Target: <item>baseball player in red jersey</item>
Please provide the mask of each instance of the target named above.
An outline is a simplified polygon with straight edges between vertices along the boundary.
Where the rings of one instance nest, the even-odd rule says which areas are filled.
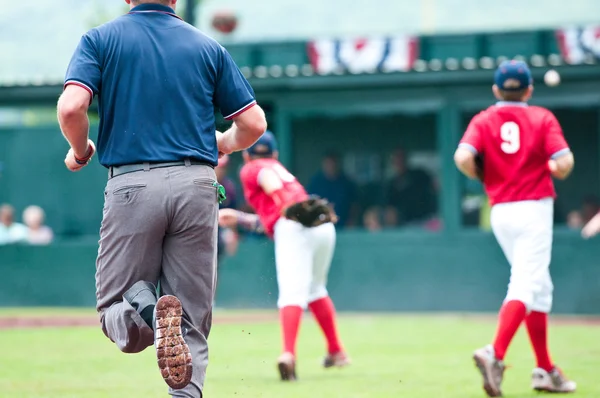
[[[553,231],[553,204],[556,196],[552,178],[565,179],[573,169],[574,159],[556,117],[547,109],[526,104],[533,92],[531,73],[525,62],[507,61],[499,66],[495,74],[494,94],[501,101],[473,117],[455,153],[455,164],[466,177],[481,179],[491,204],[491,223],[493,232],[511,267],[511,274],[507,294],[499,314],[498,328],[493,344],[475,351],[474,360],[483,377],[484,389],[490,397],[502,396],[501,385],[505,367],[503,361],[508,347],[521,323],[525,322],[537,363],[532,375],[532,386],[535,390],[564,393],[576,391],[576,384],[566,379],[550,358],[547,341],[548,315],[551,309],[553,286],[549,272]]]
[[[267,131],[255,144],[243,153],[245,164],[240,173],[245,198],[248,204],[253,207],[257,214],[250,214],[231,209],[221,209],[219,215],[219,224],[224,227],[240,226],[253,230],[261,230],[274,240],[277,277],[279,294],[278,301],[283,342],[283,352],[277,362],[281,380],[295,381],[296,343],[302,315],[307,306],[323,331],[328,345],[328,353],[323,363],[324,367],[343,367],[351,362],[344,351],[337,332],[335,309],[326,289],[327,278],[334,251],[336,236],[334,224],[335,216],[323,200],[309,197],[304,188],[297,180],[277,159],[276,141],[272,133]]]

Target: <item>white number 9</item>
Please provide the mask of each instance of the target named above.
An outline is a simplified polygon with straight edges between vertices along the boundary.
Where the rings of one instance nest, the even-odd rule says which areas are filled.
[[[502,141],[501,146],[502,151],[508,154],[515,154],[520,148],[520,129],[518,125],[514,122],[507,122],[502,125],[500,130],[501,136]]]

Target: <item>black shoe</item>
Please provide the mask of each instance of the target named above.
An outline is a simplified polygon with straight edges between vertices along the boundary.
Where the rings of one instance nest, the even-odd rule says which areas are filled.
[[[148,325],[150,327],[154,329],[153,315],[155,306],[157,301],[157,289],[152,283],[144,281],[138,281],[122,296],[136,311]]]

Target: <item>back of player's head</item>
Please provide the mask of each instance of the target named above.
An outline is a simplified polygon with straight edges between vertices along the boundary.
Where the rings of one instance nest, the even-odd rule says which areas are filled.
[[[519,91],[528,88],[532,83],[532,76],[530,70],[525,62],[513,60],[509,61],[505,61],[500,64],[495,73],[495,83],[500,90],[505,91]]]
[[[526,63],[522,61],[511,60],[502,62],[498,67],[494,76],[494,82],[502,99],[509,101],[521,101],[530,96],[530,88],[533,83],[532,75],[530,70]]]
[[[264,158],[272,157],[277,151],[277,143],[274,135],[271,131],[267,130],[252,146],[248,148],[245,152],[252,157],[266,157]]]

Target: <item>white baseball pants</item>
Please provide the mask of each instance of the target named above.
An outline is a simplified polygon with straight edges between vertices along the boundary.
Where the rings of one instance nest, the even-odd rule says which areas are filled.
[[[491,224],[493,232],[511,267],[511,275],[505,302],[515,300],[523,302],[529,311],[548,313],[551,311],[553,286],[549,270],[551,256],[553,233],[553,198],[546,198],[541,200],[513,202],[494,205],[491,210]]]
[[[277,277],[279,293],[277,307],[282,308],[286,306],[299,306],[305,309],[309,303],[328,296],[326,287],[328,274],[335,249],[336,233],[334,225],[330,223],[323,224],[317,227],[309,228],[305,227],[299,223],[285,218],[280,218],[275,225],[274,230],[275,254]]]

